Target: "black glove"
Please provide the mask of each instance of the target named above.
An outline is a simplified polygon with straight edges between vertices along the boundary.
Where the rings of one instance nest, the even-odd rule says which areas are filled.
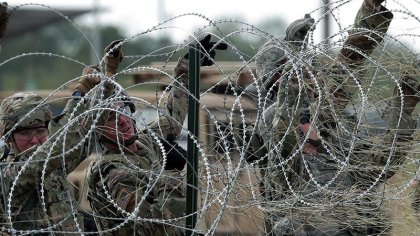
[[[226,43],[222,42],[218,43],[219,42],[210,42],[211,35],[209,33],[205,38],[199,41],[198,46],[199,48],[200,46],[201,61],[200,65],[203,66],[210,66],[214,64],[213,60],[215,57],[216,52],[215,51],[216,49],[221,50],[225,50],[229,47]],[[184,58],[188,59],[189,55],[188,53],[184,55]]]
[[[6,2],[2,2],[4,3],[0,3],[0,40],[3,37],[6,30],[8,21],[10,14],[7,10],[7,6],[8,6]]]
[[[175,169],[181,171],[184,167],[187,161],[187,151],[183,148],[175,141],[170,138],[168,139],[170,140],[165,140],[161,139],[161,143],[163,144],[165,151],[167,155],[167,159],[166,163],[165,170],[173,170]]]

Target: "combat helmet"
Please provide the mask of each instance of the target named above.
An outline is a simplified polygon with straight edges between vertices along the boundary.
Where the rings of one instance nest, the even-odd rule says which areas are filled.
[[[37,124],[43,123],[47,124],[52,118],[52,114],[48,104],[43,103],[43,99],[38,95],[34,93],[28,92],[19,92],[4,99],[0,106],[0,137],[5,135],[14,128],[19,128],[31,126]]]

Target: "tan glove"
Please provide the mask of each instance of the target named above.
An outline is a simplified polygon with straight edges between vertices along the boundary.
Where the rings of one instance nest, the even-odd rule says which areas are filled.
[[[101,79],[98,75],[92,75],[100,72],[100,70],[99,66],[95,65],[84,67],[81,78],[78,82],[76,86],[76,89],[80,91],[82,95],[84,95],[90,91],[93,88],[100,83]]]
[[[115,46],[124,40],[116,40],[112,42],[105,48],[106,57],[105,58],[105,75],[108,77],[112,76],[117,73],[117,69],[120,63],[123,59],[124,57],[123,52],[121,46],[120,46],[116,48]]]
[[[7,10],[7,6],[8,6],[6,2],[2,2],[4,3],[0,3],[0,40],[3,37],[5,32],[7,28],[8,21],[10,14]]]

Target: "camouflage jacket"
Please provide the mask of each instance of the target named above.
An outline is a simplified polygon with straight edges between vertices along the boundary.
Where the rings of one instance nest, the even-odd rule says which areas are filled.
[[[185,224],[183,219],[185,212],[185,188],[179,171],[173,170],[164,170],[165,154],[159,140],[173,139],[178,137],[187,112],[188,97],[183,89],[187,89],[187,82],[188,60],[181,58],[175,69],[175,77],[179,82],[173,86],[165,102],[166,111],[159,113],[159,119],[148,125],[146,130],[140,133],[136,142],[139,151],[134,153],[115,151],[108,151],[96,160],[93,164],[88,177],[89,190],[88,199],[94,213],[99,232],[104,235],[184,235],[182,228]]]
[[[274,132],[270,141],[268,162],[263,190],[274,215],[272,220],[277,223],[285,215],[304,221],[328,234],[346,228],[353,232],[367,232],[370,227],[366,225],[372,223],[375,227],[386,221],[384,216],[377,211],[378,207],[370,194],[364,195],[366,181],[372,181],[370,170],[379,170],[394,161],[387,162],[388,155],[390,150],[386,143],[377,144],[374,140],[365,140],[352,134],[345,136],[344,132],[352,131],[355,127],[339,128],[332,117],[347,117],[344,109],[358,88],[359,79],[364,71],[360,67],[378,44],[382,41],[394,15],[381,6],[381,13],[373,13],[363,5],[358,11],[354,24],[337,57],[332,64],[318,68],[314,65],[310,68],[297,68],[285,69],[285,76],[279,88],[276,112],[273,122]],[[299,125],[305,112],[309,113],[317,123],[312,126],[325,140],[317,155],[309,155],[304,152],[305,143],[309,141],[307,137],[303,137]],[[318,92],[313,85],[313,80],[305,80],[306,75],[319,77],[320,88],[323,92],[324,100],[318,101],[319,96],[312,96]],[[369,141],[372,145],[369,151],[360,152]],[[349,142],[355,143],[356,147],[349,153]],[[314,99],[315,103],[305,103],[305,99]],[[372,217],[374,213],[381,220],[375,221]],[[297,83],[296,77],[302,78],[302,84]],[[298,91],[298,86],[309,88]],[[385,110],[384,116],[388,116],[389,110]],[[291,205],[297,206],[291,210]],[[396,154],[395,159],[400,159]],[[361,140],[358,145],[357,139]]]
[[[71,99],[67,104],[63,114],[50,121],[49,126],[49,138],[43,145],[29,149],[17,155],[10,155],[6,163],[3,163],[2,173],[3,177],[1,201],[5,211],[1,216],[2,231],[16,232],[17,231],[25,232],[44,233],[59,235],[64,234],[64,232],[83,232],[82,218],[77,214],[77,208],[78,204],[72,198],[66,178],[68,173],[74,170],[79,163],[85,158],[83,142],[81,143],[83,136],[80,132],[77,126],[78,122],[69,125],[69,118],[78,101]],[[63,126],[67,128],[66,132],[62,131]],[[73,115],[77,116],[77,111]]]
[[[276,150],[270,154],[270,165],[279,167],[279,161],[277,153],[281,153],[282,158],[288,162],[288,166],[294,166],[286,159],[293,155],[297,155],[300,150],[296,150],[300,145],[302,137],[299,127],[300,120],[305,111],[320,122],[314,124],[320,134],[331,132],[334,128],[330,118],[337,114],[330,114],[330,111],[334,109],[328,107],[321,109],[319,107],[331,105],[328,94],[332,94],[335,108],[334,111],[343,112],[340,115],[344,116],[344,109],[338,108],[347,105],[349,99],[343,99],[343,97],[350,98],[357,90],[356,81],[348,77],[348,73],[352,72],[356,74],[364,72],[355,69],[362,65],[366,58],[382,40],[384,35],[387,31],[393,16],[386,8],[382,7],[383,12],[377,13],[373,13],[363,5],[358,12],[354,24],[335,61],[324,70],[317,67],[326,67],[316,63],[310,68],[302,68],[300,71],[296,68],[285,69],[278,94],[275,115],[272,123],[274,132],[271,137],[269,150]],[[303,79],[301,85],[296,84],[299,78],[304,78],[309,74],[312,69],[316,69],[312,73],[318,73],[317,78],[324,78],[321,76],[326,75],[325,81],[320,80],[320,83],[325,83],[321,88],[326,90],[324,97],[320,104],[317,99],[313,98],[313,94],[309,93],[305,93],[305,88],[299,92],[298,86],[313,86],[309,81]],[[305,104],[305,99],[314,99],[315,102]]]

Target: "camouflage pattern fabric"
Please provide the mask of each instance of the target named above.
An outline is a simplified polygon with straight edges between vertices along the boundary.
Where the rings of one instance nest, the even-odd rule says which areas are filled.
[[[377,196],[375,191],[360,198],[356,197],[365,191],[365,187],[373,184],[371,169],[380,169],[387,164],[388,155],[391,151],[388,143],[391,139],[391,131],[385,142],[379,146],[372,141],[372,145],[366,147],[366,140],[357,147],[349,158],[355,169],[366,168],[370,173],[358,171],[345,170],[342,163],[336,158],[341,156],[346,157],[351,138],[341,134],[328,133],[327,143],[336,146],[328,146],[334,155],[321,150],[315,155],[304,155],[301,150],[297,150],[298,144],[303,142],[299,124],[304,113],[314,114],[319,111],[318,119],[320,123],[313,126],[320,130],[321,135],[335,129],[332,117],[328,109],[317,111],[314,105],[304,101],[308,98],[312,99],[313,94],[302,91],[299,96],[297,79],[293,79],[297,72],[296,70],[288,70],[286,65],[284,72],[287,79],[282,80],[278,95],[277,108],[273,123],[276,138],[270,140],[269,150],[275,150],[269,157],[264,188],[269,208],[275,209],[273,214],[267,213],[267,219],[273,227],[275,235],[339,235],[369,235],[381,232],[385,235],[388,230],[387,217],[375,200]],[[321,79],[323,75],[327,78],[325,82],[326,94],[331,94],[335,111],[341,112],[340,117],[350,117],[344,109],[357,89],[356,81],[348,78],[348,71],[361,75],[356,69],[364,62],[365,56],[370,54],[381,41],[389,26],[393,16],[385,7],[381,6],[381,12],[374,14],[364,3],[357,14],[354,25],[337,57],[337,62],[330,65],[329,69],[317,73]],[[395,109],[385,109],[382,118],[387,125],[388,132],[395,129],[390,121],[397,111]],[[403,114],[407,119],[407,123],[400,124],[400,135],[410,136],[403,131],[412,132],[413,120],[408,117],[412,114]],[[403,153],[397,149],[390,162],[391,167],[396,166],[400,163]],[[372,154],[362,153],[358,154],[358,148],[370,148]],[[391,169],[380,181],[384,181],[394,173]],[[304,69],[299,73],[299,78],[306,78],[305,71],[311,69]],[[335,202],[340,202],[340,206],[330,204]],[[311,84],[303,84],[303,87],[311,87]],[[388,104],[390,108],[399,106]],[[348,70],[343,70],[343,64]]]
[[[276,81],[272,81],[277,78],[273,75],[276,73],[281,73],[282,67],[281,67],[287,59],[286,54],[283,48],[287,44],[283,43],[274,41],[269,41],[264,44],[259,50],[256,55],[255,61],[256,69],[256,75],[259,81],[261,81],[261,91],[268,91],[270,88]],[[266,94],[262,94],[263,97]]]
[[[412,207],[416,216],[417,216],[417,218],[420,222],[420,182],[420,177],[417,177],[419,178],[415,180],[418,181],[417,186],[416,184],[414,192],[413,194]]]
[[[16,128],[29,126],[40,123],[45,123],[49,122],[52,118],[52,114],[49,108],[48,104],[42,104],[42,98],[38,95],[33,93],[27,92],[22,92],[11,95],[3,100],[0,106],[0,133],[2,136],[7,134],[12,128],[16,126]]]
[[[299,19],[293,22],[288,26],[285,37],[280,40],[271,40],[262,45],[255,57],[256,72],[260,95],[263,100],[263,112],[261,115],[261,120],[256,122],[256,133],[253,127],[249,127],[247,133],[255,133],[250,139],[249,151],[247,150],[248,161],[252,161],[256,159],[260,159],[265,153],[266,148],[262,144],[268,141],[272,131],[271,127],[276,111],[277,103],[275,102],[277,94],[276,90],[277,86],[281,86],[282,80],[281,76],[287,68],[290,72],[291,68],[290,63],[286,63],[288,59],[286,54],[296,54],[302,45],[308,32],[313,28],[314,20],[309,14],[305,14],[305,18]],[[257,99],[257,93],[256,88],[250,88],[246,92],[250,93]]]
[[[95,214],[95,220],[101,235],[183,235],[181,228],[185,222],[176,219],[185,215],[185,190],[179,176],[175,177],[165,172],[160,175],[162,168],[159,163],[152,163],[151,159],[155,159],[155,156],[160,155],[152,143],[146,141],[152,137],[140,137],[136,144],[144,150],[137,155],[127,153],[123,159],[121,153],[105,153],[101,159],[95,162],[91,170],[89,178],[89,185],[90,191],[88,199]],[[164,224],[155,220],[169,220]],[[174,175],[179,175],[179,173],[171,173]],[[112,200],[107,199],[108,195]],[[168,180],[171,184],[167,184]]]
[[[148,125],[147,129],[140,133],[135,143],[138,147],[138,153],[121,153],[117,151],[109,151],[95,161],[88,177],[89,190],[88,199],[95,216],[95,220],[101,235],[184,235],[182,228],[186,225],[183,219],[185,212],[186,199],[184,182],[179,171],[171,170],[164,170],[164,160],[161,148],[158,144],[158,139],[167,140],[178,138],[187,112],[188,96],[182,88],[187,88],[188,59],[181,58],[173,72],[178,82],[171,90],[165,101],[166,112],[160,113],[159,119]],[[151,136],[152,133],[158,136]]]
[[[308,13],[305,18],[294,21],[289,25],[284,38],[280,40],[272,40],[264,44],[258,52],[255,59],[256,67],[256,74],[260,83],[260,89],[263,100],[263,111],[256,125],[247,128],[247,133],[251,134],[246,151],[245,156],[248,162],[252,162],[256,167],[258,166],[261,175],[260,184],[260,191],[263,202],[271,200],[270,184],[266,183],[267,178],[265,178],[267,167],[268,156],[272,151],[269,152],[269,142],[281,136],[272,129],[272,124],[278,110],[278,102],[275,101],[278,93],[277,89],[282,86],[285,71],[292,69],[286,55],[296,55],[301,48],[308,32],[313,29],[314,20]],[[271,222],[265,222],[265,232],[272,232],[272,226]],[[283,150],[290,150],[291,148],[289,143],[285,143]],[[289,134],[288,142],[293,142]]]
[[[10,213],[6,210],[2,214],[2,231],[19,230],[41,234],[54,232],[55,235],[62,235],[66,232],[82,232],[83,220],[77,212],[77,203],[73,201],[66,178],[67,174],[74,170],[79,163],[86,157],[83,146],[77,146],[83,138],[83,134],[79,130],[76,124],[68,128],[66,135],[61,137],[54,147],[51,140],[55,140],[55,134],[59,133],[61,128],[67,125],[70,114],[75,107],[78,101],[71,99],[67,104],[63,114],[53,119],[49,122],[49,135],[50,139],[40,147],[35,146],[17,155],[13,154],[9,156],[2,169],[3,180],[1,204],[4,206],[10,205]],[[64,155],[63,150],[69,150]],[[74,114],[78,114],[77,110]],[[16,181],[15,185],[12,184]]]

